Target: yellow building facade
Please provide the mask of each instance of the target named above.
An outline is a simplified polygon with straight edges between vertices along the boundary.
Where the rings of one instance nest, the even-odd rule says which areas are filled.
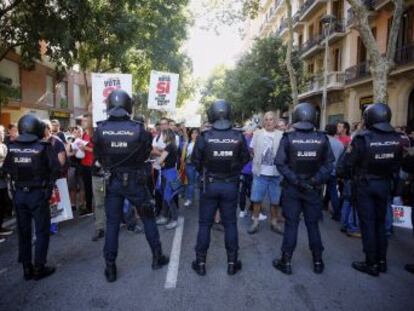
[[[330,1],[322,0],[293,0],[292,5],[295,36],[295,44],[299,49],[304,68],[304,84],[301,89],[299,96],[300,101],[308,101],[320,108],[322,98],[325,46],[328,39],[329,52],[327,93],[327,121],[346,120],[351,124],[360,121],[364,107],[373,102],[372,81],[369,70],[369,57],[357,31],[354,27],[353,15],[349,4],[344,0]],[[405,11],[403,15],[397,46],[397,52],[395,58],[396,67],[391,73],[389,80],[388,95],[388,102],[393,112],[392,122],[395,126],[410,125],[414,128],[414,1],[405,1]],[[253,37],[264,37],[274,34],[279,34],[286,43],[287,38],[286,9],[284,0],[277,1],[262,1],[260,14],[249,26],[250,33],[247,37],[247,42],[251,42]],[[388,38],[388,34],[392,19],[393,5],[391,1],[385,0],[364,0],[371,13],[370,20],[371,26],[381,53],[385,53]],[[326,15],[334,16],[328,33],[321,20]]]

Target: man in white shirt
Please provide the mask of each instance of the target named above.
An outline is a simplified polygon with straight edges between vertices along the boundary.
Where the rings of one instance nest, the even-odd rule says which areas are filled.
[[[281,189],[280,185],[281,177],[274,163],[274,161],[283,133],[276,129],[276,120],[273,112],[268,112],[264,115],[263,124],[264,128],[255,132],[250,146],[253,150],[254,155],[253,162],[253,182],[251,194],[251,202],[253,203],[252,224],[248,231],[249,235],[257,232],[259,228],[259,216],[263,201],[267,193],[270,200],[271,208],[271,229],[279,234],[283,234],[282,220],[279,203],[280,204]]]

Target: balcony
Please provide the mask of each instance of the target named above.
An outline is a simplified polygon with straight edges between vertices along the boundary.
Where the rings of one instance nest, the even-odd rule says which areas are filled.
[[[293,25],[293,29],[295,32],[299,32],[304,26],[304,22],[301,22],[300,19],[301,11],[300,9],[293,15],[292,19]]]
[[[414,42],[396,50],[396,53],[394,61],[397,66],[401,66],[413,63],[414,61]]]
[[[281,37],[285,34],[288,30],[287,20],[286,19],[282,19],[280,23],[279,27],[277,31],[277,35]]]
[[[323,74],[319,74],[312,77],[305,85],[303,90],[301,94],[299,94],[299,99],[305,99],[305,98],[320,94],[323,92]],[[334,71],[328,73],[327,80],[327,91],[342,90],[345,85],[345,73],[341,71]]]
[[[331,29],[329,39],[329,44],[331,44],[339,40],[345,36],[345,27],[344,22],[340,20],[336,20],[331,27]],[[320,43],[322,43],[325,41],[323,40],[324,41]]]
[[[324,35],[322,34],[318,34],[311,38],[303,44],[301,51],[300,50],[302,59],[303,58],[307,58],[314,55],[318,52],[322,50],[323,50],[323,46],[319,43],[324,39]]]
[[[363,62],[361,63],[353,66],[346,69],[345,72],[345,83],[347,84],[351,84],[358,81],[359,80],[366,78],[370,76],[370,71],[368,62]]]
[[[322,7],[326,2],[326,0],[308,0],[301,6],[300,10],[301,14],[300,15],[300,21],[304,21],[305,20]]]

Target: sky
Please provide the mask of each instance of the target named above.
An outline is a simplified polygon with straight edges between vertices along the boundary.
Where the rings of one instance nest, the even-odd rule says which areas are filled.
[[[232,66],[242,50],[242,40],[239,35],[237,26],[229,27],[222,27],[218,36],[214,30],[205,30],[201,28],[205,21],[203,17],[197,17],[194,24],[189,31],[189,39],[184,47],[193,62],[194,77],[203,79],[203,80],[207,79],[212,70],[219,65],[223,64]],[[200,12],[201,0],[192,0],[190,6],[192,12]]]

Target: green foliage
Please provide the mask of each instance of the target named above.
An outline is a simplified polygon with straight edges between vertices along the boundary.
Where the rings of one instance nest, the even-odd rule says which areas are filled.
[[[286,109],[291,100],[291,94],[289,77],[284,60],[285,60],[286,48],[279,37],[274,36],[264,39],[258,39],[250,51],[242,57],[234,68],[230,70],[223,70],[223,68],[218,68],[208,80],[203,93],[202,104],[206,106],[215,99],[222,98],[229,100],[233,105],[233,110],[236,120],[246,119],[255,113],[269,110]],[[294,64],[299,74],[300,72],[300,61],[296,53],[294,56]]]
[[[46,53],[57,66],[59,74],[73,64],[78,63],[82,70],[93,72],[129,72],[133,74],[133,82],[135,90],[147,91],[150,69],[170,71],[180,73],[181,78],[180,95],[180,103],[193,92],[188,78],[192,68],[190,60],[179,51],[187,35],[187,27],[191,22],[191,17],[187,10],[188,0],[165,1],[161,0],[13,0],[0,2],[0,62],[9,51],[19,48],[25,68],[32,69],[35,60],[42,60],[39,42],[44,41],[48,46]]]

